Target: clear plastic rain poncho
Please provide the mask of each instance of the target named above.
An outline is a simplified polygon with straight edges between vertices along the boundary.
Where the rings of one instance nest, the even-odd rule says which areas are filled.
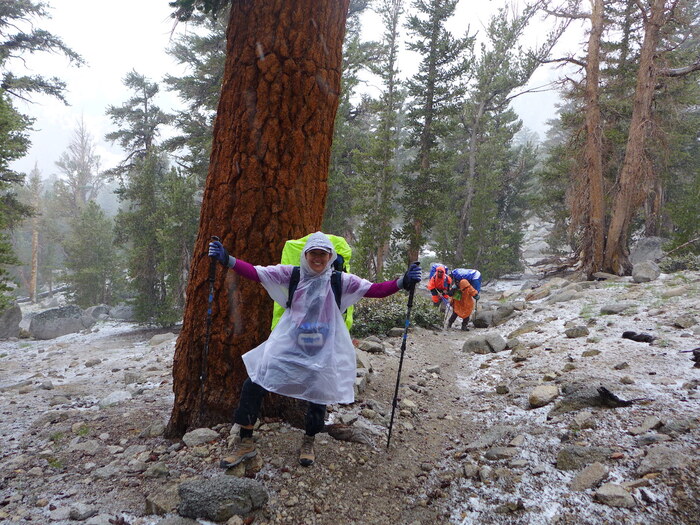
[[[251,380],[271,392],[320,404],[354,403],[354,385],[356,374],[356,353],[341,312],[361,299],[373,283],[348,273],[342,273],[341,308],[337,306],[330,282],[333,262],[337,255],[332,243],[323,232],[316,232],[309,237],[301,255],[300,266],[300,279],[290,307],[284,313],[267,341],[242,356]],[[287,265],[255,266],[263,285],[272,299],[281,305],[286,305],[293,266]],[[305,252],[315,248],[322,248],[331,251],[331,257],[324,271],[316,275],[305,259]]]

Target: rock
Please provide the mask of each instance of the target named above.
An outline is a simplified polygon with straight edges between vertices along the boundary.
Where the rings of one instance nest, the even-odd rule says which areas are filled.
[[[639,435],[658,428],[662,426],[663,422],[659,418],[655,416],[647,416],[643,422],[640,426],[629,428],[628,432],[633,435]]]
[[[262,484],[251,479],[221,475],[206,479],[187,481],[181,484],[179,488],[179,493],[181,500],[178,510],[179,514],[185,517],[210,519],[219,522],[227,520],[235,515],[243,515],[263,506],[268,501],[268,495]]]
[[[499,352],[506,349],[507,345],[507,341],[498,333],[491,333],[484,335],[476,335],[468,337],[464,343],[462,349],[463,352],[472,352],[478,354],[487,354],[495,352]]]
[[[518,454],[518,449],[514,447],[493,447],[487,451],[484,455],[485,459],[492,460],[509,459]]]
[[[508,338],[514,338],[521,335],[532,332],[536,330],[540,327],[540,323],[534,322],[536,321],[529,320],[522,325],[518,328],[508,334]]]
[[[179,516],[168,516],[161,520],[154,525],[200,525],[199,521],[188,518],[186,518]]]
[[[80,503],[76,503],[71,506],[69,512],[69,519],[76,521],[84,521],[93,516],[98,515],[98,510],[91,506],[84,504]]]
[[[18,337],[20,333],[20,323],[22,320],[22,311],[18,304],[13,302],[13,303],[0,313],[0,340],[4,340],[15,337]]]
[[[119,321],[123,321],[130,322],[135,320],[135,311],[133,306],[121,304],[111,308],[109,313],[110,318]]]
[[[660,274],[660,270],[657,264],[652,261],[644,261],[633,265],[632,275],[633,281],[637,283],[649,282],[658,278]]]
[[[632,495],[621,486],[613,483],[606,483],[597,490],[595,494],[595,498],[602,503],[614,507],[630,508],[634,507],[636,503]]]
[[[157,346],[163,343],[171,341],[176,339],[178,337],[173,333],[166,333],[164,334],[158,334],[153,336],[149,341],[149,346]]]
[[[583,491],[595,487],[607,477],[609,472],[607,467],[601,463],[595,462],[586,467],[574,477],[571,483],[571,490],[576,491]]]
[[[698,323],[694,316],[689,314],[685,314],[675,318],[672,323],[674,327],[686,329],[691,327]]]
[[[672,468],[682,468],[688,465],[691,457],[688,453],[682,450],[672,448],[662,445],[658,445],[649,449],[636,472],[641,476],[653,472],[660,472]]]
[[[132,399],[131,393],[127,391],[115,391],[110,394],[106,397],[99,401],[99,408],[105,408],[109,406],[118,404],[124,401]]]
[[[367,339],[360,342],[359,349],[367,352],[373,354],[382,354],[385,352],[384,345],[380,342],[375,342]]]
[[[605,447],[590,447],[575,445],[569,445],[562,448],[557,455],[556,466],[559,470],[577,470],[595,462],[602,462],[609,458],[613,451],[609,448]]]
[[[189,447],[193,447],[212,442],[219,439],[219,433],[209,428],[198,428],[185,434],[182,439],[185,444]]]
[[[581,298],[581,294],[572,288],[567,290],[563,290],[556,294],[549,297],[545,302],[547,304],[553,304],[563,302],[567,302]]]
[[[98,305],[89,307],[85,310],[85,314],[92,317],[96,320],[101,320],[106,319],[109,315],[110,308],[106,305]]]
[[[635,307],[636,303],[627,301],[623,302],[608,304],[601,307],[600,312],[601,315],[610,315],[619,314],[630,308]]]
[[[565,330],[565,335],[569,338],[577,338],[584,337],[589,335],[589,331],[587,327],[583,326],[575,326]]]
[[[394,328],[389,329],[386,335],[389,337],[402,337],[404,332],[404,328],[396,327],[392,327]]]
[[[686,286],[679,286],[671,288],[665,290],[661,293],[661,297],[665,299],[683,296],[689,292],[689,288]]]
[[[503,425],[494,425],[483,433],[474,441],[473,441],[465,447],[467,451],[471,450],[475,450],[492,446],[497,442],[513,436],[517,430],[511,426]]]
[[[659,260],[664,254],[662,247],[669,240],[658,237],[653,236],[641,238],[630,251],[629,261],[634,265],[647,261],[652,261]]]
[[[535,408],[543,407],[556,399],[560,393],[557,385],[547,384],[543,384],[538,386],[530,392],[528,399],[530,407]]]
[[[85,315],[83,311],[78,306],[70,305],[44,311],[33,316],[30,322],[29,331],[33,338],[45,340],[56,338],[66,334],[79,332],[84,329],[90,327],[95,323],[95,319],[90,316]]]

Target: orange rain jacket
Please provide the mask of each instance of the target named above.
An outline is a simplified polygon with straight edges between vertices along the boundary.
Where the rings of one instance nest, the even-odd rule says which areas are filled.
[[[436,273],[429,279],[427,289],[432,292],[431,298],[434,304],[440,303],[440,294],[446,299],[450,299],[447,293],[452,283],[452,278],[445,273],[445,268],[442,266],[436,266]]]
[[[454,311],[460,318],[465,319],[469,317],[474,309],[475,303],[474,297],[479,293],[472,286],[467,279],[463,279],[457,284],[461,292],[461,297],[458,301],[453,297],[451,301]]]

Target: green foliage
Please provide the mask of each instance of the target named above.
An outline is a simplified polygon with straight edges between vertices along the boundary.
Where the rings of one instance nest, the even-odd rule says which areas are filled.
[[[407,26],[410,36],[408,49],[417,52],[421,58],[417,73],[407,83],[409,99],[408,121],[409,137],[405,145],[416,153],[406,167],[402,181],[403,191],[401,202],[404,214],[403,234],[408,239],[411,253],[418,253],[428,240],[428,236],[437,219],[437,212],[448,204],[445,199],[449,192],[448,179],[453,167],[453,149],[446,147],[445,140],[453,133],[455,120],[459,112],[465,91],[464,80],[471,65],[467,58],[474,44],[474,37],[454,38],[446,26],[447,21],[453,16],[457,0],[416,0],[413,5],[417,12],[409,16]]]
[[[167,52],[180,64],[187,68],[187,72],[181,76],[165,75],[164,82],[170,91],[176,92],[179,98],[185,102],[187,108],[175,114],[173,124],[179,130],[178,134],[164,141],[163,148],[177,156],[178,164],[197,178],[199,186],[203,187],[208,172],[214,121],[220,95],[226,56],[226,25],[228,16],[214,17],[197,12],[187,23],[194,29],[178,37]]]
[[[90,201],[85,206],[80,216],[72,221],[70,233],[64,244],[66,255],[65,265],[68,270],[66,281],[72,285],[72,292],[73,300],[80,306],[84,308],[99,304],[112,304],[112,298],[119,281],[120,267],[113,241],[112,222],[94,201]]]
[[[383,335],[390,329],[396,327],[404,327],[407,313],[407,294],[401,292],[385,298],[362,300],[355,307],[353,326],[351,332],[354,337],[365,337],[369,335]],[[443,321],[443,315],[438,309],[434,307],[431,300],[415,293],[413,307],[411,313],[411,326],[419,326],[425,328],[432,328],[441,326]]]
[[[662,259],[658,264],[659,268],[665,273],[672,273],[685,270],[696,271],[700,271],[700,256],[689,253],[684,254],[673,254]]]

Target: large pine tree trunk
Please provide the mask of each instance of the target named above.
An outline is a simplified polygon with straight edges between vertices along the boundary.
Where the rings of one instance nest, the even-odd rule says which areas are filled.
[[[263,2],[233,2],[227,34],[227,54],[223,84],[214,131],[212,152],[188,287],[183,326],[176,347],[173,369],[175,399],[167,434],[177,436],[189,428],[230,421],[246,374],[241,355],[264,341],[269,334],[272,302],[259,284],[245,280],[219,266],[215,285],[210,341],[208,346],[207,377],[201,398],[200,377],[206,337],[209,257],[206,249],[212,235],[218,235],[231,254],[253,263],[265,265],[278,262],[284,241],[318,230],[322,221],[334,120],[339,98],[342,45],[349,0],[270,0]],[[294,402],[277,396],[265,401],[265,413],[281,415]]]
[[[603,0],[592,0],[591,29],[589,36],[586,70],[585,100],[586,98],[585,115],[586,139],[584,155],[585,186],[581,188],[583,194],[587,195],[586,210],[586,224],[583,241],[582,258],[586,272],[590,275],[602,269],[605,240],[605,223],[602,155],[602,130],[599,97],[600,49],[603,28]]]
[[[652,103],[657,74],[654,58],[660,36],[660,30],[665,20],[664,0],[653,0],[650,11],[647,15],[644,38],[640,54],[631,121],[625,155],[618,182],[618,190],[615,196],[605,249],[604,270],[621,275],[628,274],[631,270],[627,245],[627,239],[631,219],[644,200],[644,188],[647,180],[652,174],[651,164],[644,149],[651,124]]]

